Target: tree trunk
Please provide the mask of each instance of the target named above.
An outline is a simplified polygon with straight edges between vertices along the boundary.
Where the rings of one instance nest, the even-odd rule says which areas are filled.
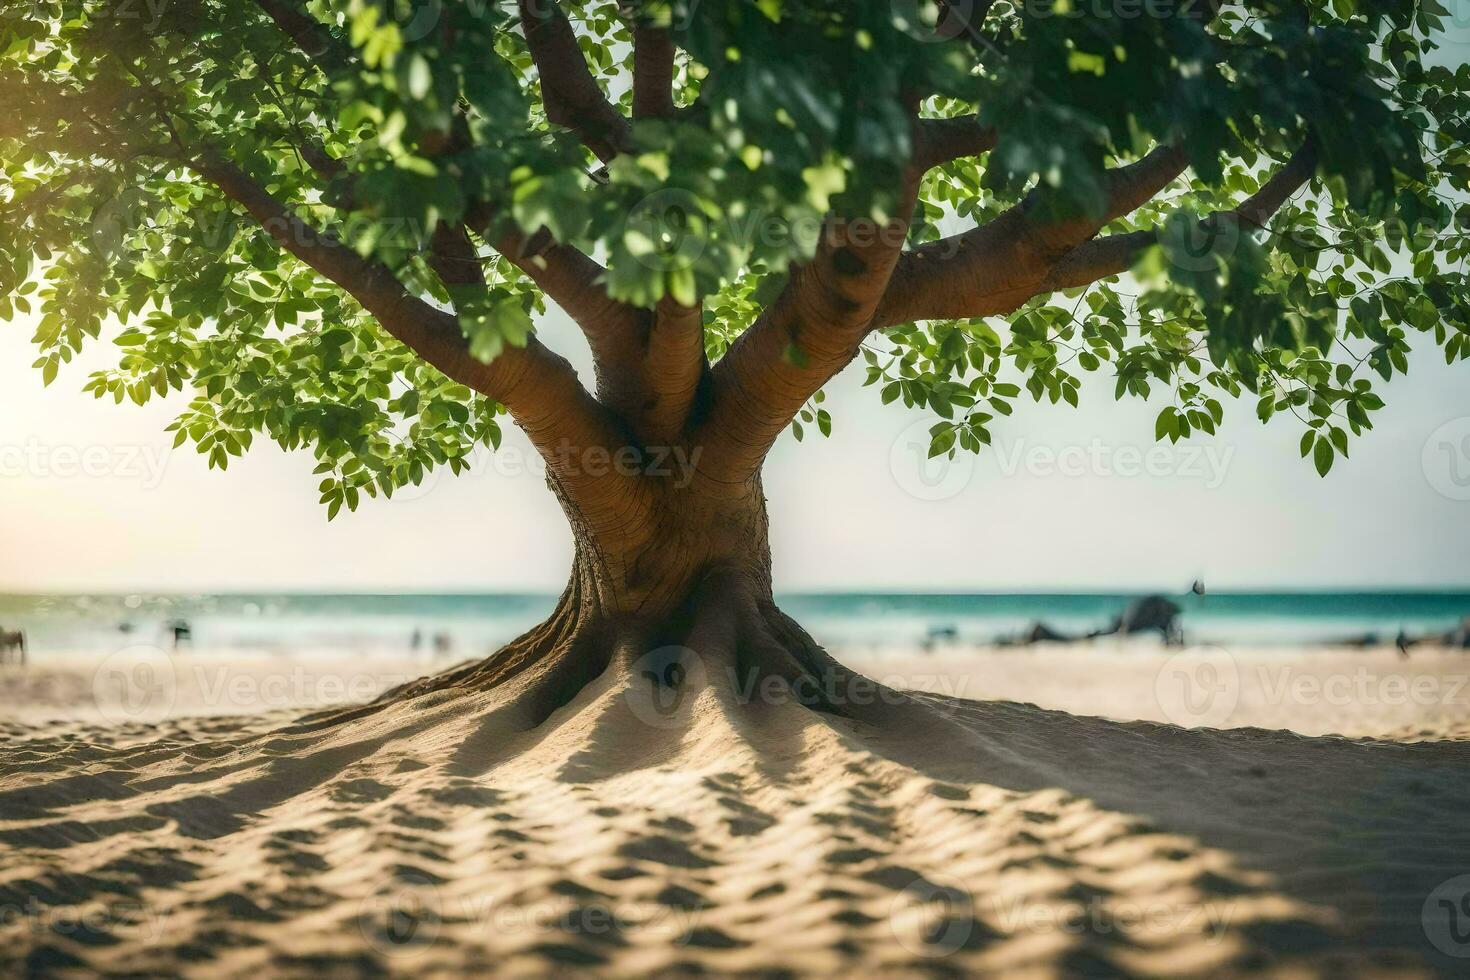
[[[678,712],[682,704],[708,686],[741,703],[792,703],[844,716],[869,718],[884,705],[905,699],[842,667],[776,606],[773,596],[767,514],[759,477],[735,489],[715,485],[696,471],[664,480],[650,518],[594,532],[578,501],[550,480],[572,524],[576,547],[571,579],[549,618],[485,659],[390,691],[381,702],[510,688],[519,731],[537,727],[598,677],[612,670],[637,702],[635,711],[649,721]]]

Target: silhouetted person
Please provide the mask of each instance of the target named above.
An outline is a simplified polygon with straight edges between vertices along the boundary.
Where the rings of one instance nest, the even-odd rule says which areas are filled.
[[[173,620],[168,628],[172,636],[173,649],[177,650],[185,644],[192,645],[192,630],[190,624],[185,620]]]
[[[951,643],[958,642],[958,631],[955,626],[946,624],[942,626],[932,626],[928,628],[926,635],[921,645],[924,652],[931,652],[940,642]]]
[[[0,664],[13,663],[19,666],[25,666],[28,658],[27,641],[23,631],[6,631],[0,628]]]

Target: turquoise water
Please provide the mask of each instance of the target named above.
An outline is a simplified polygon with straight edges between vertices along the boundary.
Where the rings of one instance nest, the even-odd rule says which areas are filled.
[[[441,633],[455,652],[474,653],[495,647],[540,620],[555,603],[552,595],[230,595],[0,595],[0,629],[24,629],[38,658],[54,652],[108,652],[135,644],[169,644],[171,622],[187,621],[196,647],[211,649],[408,651],[416,631],[424,649]],[[1039,618],[1065,633],[1083,632],[1106,625],[1135,594],[870,594],[783,595],[781,605],[825,645],[841,650],[918,644],[931,630],[954,630],[960,643],[986,643],[1022,631]],[[1233,592],[1172,597],[1183,607],[1182,624],[1191,642],[1250,645],[1330,642],[1373,633],[1390,642],[1401,628],[1412,635],[1448,630],[1470,613],[1470,592],[1255,593]]]

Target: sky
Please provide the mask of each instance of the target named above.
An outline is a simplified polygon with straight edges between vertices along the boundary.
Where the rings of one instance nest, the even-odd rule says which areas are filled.
[[[777,590],[1001,591],[1182,589],[1199,576],[1215,589],[1470,587],[1470,365],[1447,366],[1431,346],[1413,360],[1409,375],[1381,388],[1388,408],[1324,480],[1299,456],[1296,420],[1256,421],[1253,399],[1229,404],[1220,434],[1169,447],[1153,443],[1153,418],[1162,403],[1114,402],[1108,377],[1090,378],[1079,409],[1018,401],[1015,416],[995,423],[992,451],[946,464],[923,462],[929,414],[881,404],[854,366],[827,389],[835,426],[832,438],[783,436],[766,467]],[[510,426],[503,450],[457,478],[448,473],[390,501],[370,501],[328,524],[308,453],[287,454],[263,440],[225,473],[209,470],[190,446],[174,451],[164,428],[185,402],[182,394],[141,408],[80,393],[89,371],[106,365],[111,344],[100,342],[44,389],[30,342],[33,322],[0,323],[0,592],[134,591],[556,591],[564,584],[571,557],[570,535],[528,445]],[[589,376],[590,360],[573,325],[554,312],[541,323],[543,337]]]

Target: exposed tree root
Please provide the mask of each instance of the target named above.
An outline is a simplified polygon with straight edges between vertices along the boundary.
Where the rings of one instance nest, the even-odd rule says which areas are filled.
[[[734,705],[782,702],[849,719],[882,722],[884,707],[918,706],[911,697],[878,684],[840,664],[736,570],[718,567],[707,572],[676,611],[656,623],[634,616],[605,616],[586,598],[575,578],[550,617],[488,658],[394,688],[367,706],[323,712],[304,720],[292,730],[302,733],[356,721],[402,704],[424,709],[448,704],[451,698],[513,689],[518,729],[535,729],[595,681],[613,676],[634,691],[647,686],[653,711],[697,695],[701,686],[715,682]]]

